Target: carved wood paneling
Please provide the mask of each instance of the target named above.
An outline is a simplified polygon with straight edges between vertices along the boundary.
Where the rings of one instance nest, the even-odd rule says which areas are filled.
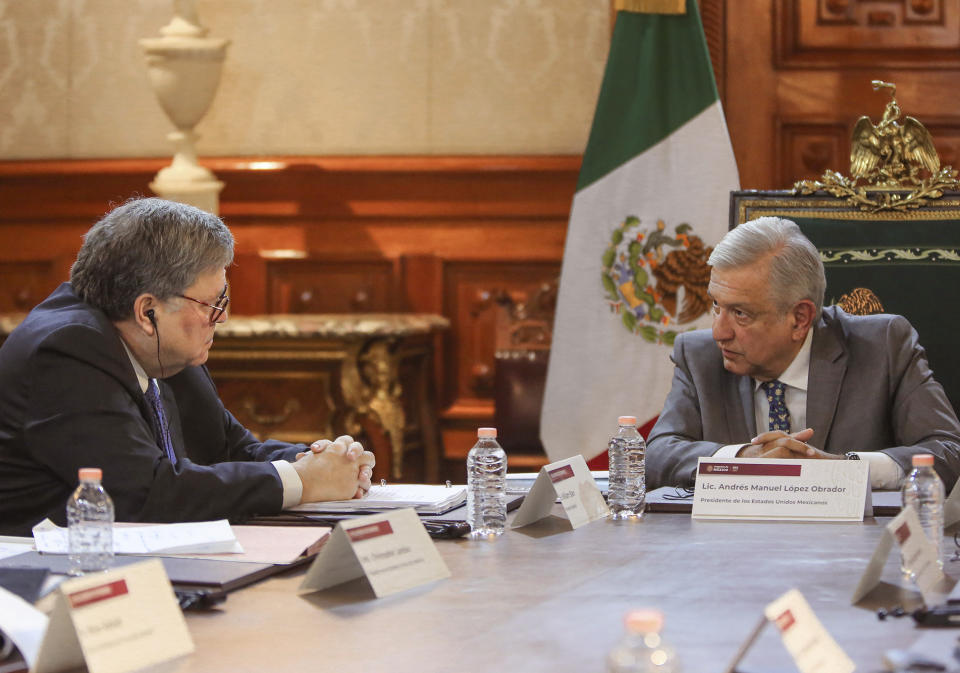
[[[271,313],[324,313],[391,312],[403,310],[398,301],[396,263],[388,259],[375,260],[342,258],[337,260],[323,259],[272,260],[267,262],[267,301],[266,312]]]
[[[954,152],[957,116],[956,91],[960,84],[960,0],[755,0],[725,1],[726,28],[724,49],[727,73],[724,107],[743,189],[777,189],[790,187],[800,174],[805,174],[825,156],[836,150],[838,159],[829,169],[847,171],[850,129],[862,114],[878,122],[889,97],[873,92],[869,81],[877,79],[897,83],[897,98],[904,114],[917,118],[930,129],[941,154]],[[839,125],[845,129],[839,149],[830,150]],[[819,138],[816,129],[826,124],[825,137]],[[957,164],[957,159],[942,157],[944,164]],[[884,17],[893,12],[893,25]]]
[[[907,66],[925,69],[960,66],[960,0],[784,0],[775,4],[777,36],[776,59],[779,67],[806,67],[839,68],[851,66]]]
[[[808,123],[780,122],[780,142],[781,154],[779,162],[781,170],[780,183],[785,186],[791,185],[798,180],[820,178],[827,169],[847,171],[849,166],[850,132],[843,122],[826,123]]]

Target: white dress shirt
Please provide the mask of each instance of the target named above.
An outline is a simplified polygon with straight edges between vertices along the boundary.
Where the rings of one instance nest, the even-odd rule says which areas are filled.
[[[300,504],[303,488],[302,481],[297,472],[287,460],[271,461],[281,481],[283,492],[282,508],[286,509]],[[122,343],[136,374],[142,392],[146,393],[149,383],[149,378],[141,365],[121,338]]]
[[[810,329],[800,350],[793,360],[777,379],[785,385],[784,400],[790,416],[791,434],[807,428],[806,408],[810,358],[813,330]],[[899,487],[904,475],[903,469],[888,455],[880,451],[856,452],[860,459],[868,462],[870,467],[871,485],[872,489],[894,489]],[[769,404],[765,393],[761,387],[762,382],[754,379],[754,403],[756,430],[758,435],[768,431]],[[745,444],[722,446],[714,455],[723,458],[735,457],[737,453]]]

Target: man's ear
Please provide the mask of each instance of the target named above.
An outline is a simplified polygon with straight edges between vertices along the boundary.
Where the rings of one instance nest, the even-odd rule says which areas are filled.
[[[146,335],[151,337],[155,336],[157,327],[157,320],[156,309],[159,303],[155,296],[149,293],[145,293],[138,296],[134,301],[133,321]]]
[[[816,308],[813,302],[805,299],[796,303],[792,310],[793,324],[793,332],[796,339],[801,340],[805,338],[808,330],[812,328],[816,312]]]

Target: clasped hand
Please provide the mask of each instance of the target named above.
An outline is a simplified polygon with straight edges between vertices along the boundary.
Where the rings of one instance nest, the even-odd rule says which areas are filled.
[[[744,447],[738,451],[737,456],[746,458],[823,459],[843,459],[843,456],[828,453],[804,443],[813,437],[814,430],[810,428],[805,429],[791,434],[779,430],[765,432],[752,439],[751,444]]]
[[[372,452],[364,450],[361,444],[348,435],[343,435],[332,441],[324,439],[314,442],[308,451],[298,453],[293,466],[300,476],[303,483],[302,503],[357,498],[361,498],[370,490],[375,457]]]

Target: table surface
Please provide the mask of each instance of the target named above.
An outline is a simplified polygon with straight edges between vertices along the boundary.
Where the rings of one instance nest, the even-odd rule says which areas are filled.
[[[197,646],[194,654],[161,667],[166,671],[292,671],[345,670],[397,672],[466,671],[580,672],[604,670],[605,655],[620,636],[622,615],[632,607],[659,607],[665,614],[665,637],[678,649],[687,673],[723,671],[760,619],[765,605],[794,587],[803,593],[822,622],[857,665],[858,672],[883,670],[881,655],[886,649],[907,647],[923,634],[909,618],[879,621],[873,610],[849,605],[852,593],[888,519],[868,519],[861,523],[799,523],[695,521],[685,514],[649,514],[640,522],[599,521],[572,531],[567,520],[554,516],[520,530],[509,530],[495,541],[438,541],[437,545],[453,577],[377,600],[364,579],[301,597],[296,592],[305,571],[295,570],[231,594],[221,610],[188,614],[188,624]],[[796,671],[774,628],[766,627],[739,668],[751,671]],[[898,557],[892,553],[882,579],[898,584]]]

